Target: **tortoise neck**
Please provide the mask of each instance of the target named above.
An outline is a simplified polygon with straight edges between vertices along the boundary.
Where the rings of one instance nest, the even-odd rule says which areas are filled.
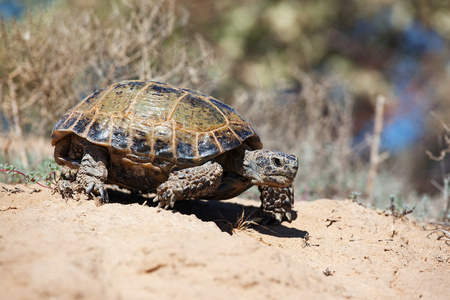
[[[216,158],[215,160],[223,166],[224,170],[239,174],[241,176],[245,177],[245,172],[243,164],[244,159],[246,151],[250,151],[244,148],[240,147],[224,153]]]

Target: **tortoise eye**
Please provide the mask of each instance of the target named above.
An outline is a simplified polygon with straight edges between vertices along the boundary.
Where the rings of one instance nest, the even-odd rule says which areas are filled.
[[[282,165],[282,161],[278,158],[274,157],[273,159],[272,157],[272,164],[277,167],[281,167]]]

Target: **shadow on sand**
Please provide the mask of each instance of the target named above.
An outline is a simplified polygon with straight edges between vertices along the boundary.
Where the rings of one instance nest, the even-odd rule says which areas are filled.
[[[221,201],[191,200],[189,201],[177,201],[172,212],[187,215],[194,215],[199,219],[206,222],[214,222],[220,230],[232,234],[233,232],[233,226],[241,220],[251,220],[259,208],[252,205],[244,205],[231,202]],[[252,229],[262,234],[274,236],[282,238],[306,238],[309,232],[290,227],[286,227],[290,224],[284,221],[281,225],[271,224],[262,226],[260,225],[250,225]],[[108,192],[111,203],[131,204],[135,203],[144,204],[152,207],[156,207],[158,203],[153,203],[153,197],[145,195],[118,190],[109,189]],[[292,217],[294,221],[297,217],[297,213],[293,210]]]

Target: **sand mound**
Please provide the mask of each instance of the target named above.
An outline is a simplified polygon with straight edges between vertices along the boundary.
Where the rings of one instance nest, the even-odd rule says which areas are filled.
[[[178,203],[175,211],[157,212],[157,208],[137,203],[125,204],[123,200],[131,198],[118,194],[111,197],[122,203],[112,203],[97,207],[94,202],[85,199],[64,201],[60,196],[33,185],[0,185],[0,299],[7,299],[180,299],[439,299],[447,299],[450,294],[450,245],[436,232],[427,237],[433,227],[415,223],[407,218],[395,218],[382,212],[365,208],[351,201],[322,200],[296,203],[297,219],[279,226],[254,227],[236,231],[231,235],[223,230],[229,229],[227,220],[234,223],[244,208],[246,212],[259,205],[257,201],[237,199],[226,202],[186,201]],[[144,198],[133,198],[142,203]]]

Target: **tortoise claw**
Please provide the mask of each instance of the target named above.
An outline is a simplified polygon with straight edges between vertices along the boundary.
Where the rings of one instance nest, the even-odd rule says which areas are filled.
[[[280,224],[282,221],[282,214],[278,212],[276,212],[274,217],[277,223]]]
[[[99,188],[100,198],[99,200],[103,203],[108,203],[109,201],[108,195],[103,185]]]
[[[153,200],[153,202],[159,202],[158,207],[159,208],[167,209],[172,208],[174,208],[175,203],[177,199],[176,194],[171,191],[172,190],[168,190],[163,193],[156,196]]]
[[[287,211],[285,214],[285,216],[288,222],[291,223],[292,219],[292,215],[290,211]]]
[[[109,201],[108,195],[104,186],[100,183],[101,184],[97,183],[97,185],[94,181],[90,181],[87,185],[84,189],[84,190],[86,193],[87,194],[95,194],[99,195],[97,199],[98,200],[100,205],[106,203],[110,202]]]
[[[175,196],[176,195],[172,194],[169,199],[165,198],[159,199],[156,200],[159,201],[158,208],[162,208],[166,210],[174,207],[176,201],[175,200]]]
[[[95,185],[96,184],[92,181],[91,181],[85,191],[89,194],[93,189]]]
[[[172,194],[170,200],[169,204],[167,205],[170,205],[171,208],[175,208],[174,207],[176,200],[175,194]]]

